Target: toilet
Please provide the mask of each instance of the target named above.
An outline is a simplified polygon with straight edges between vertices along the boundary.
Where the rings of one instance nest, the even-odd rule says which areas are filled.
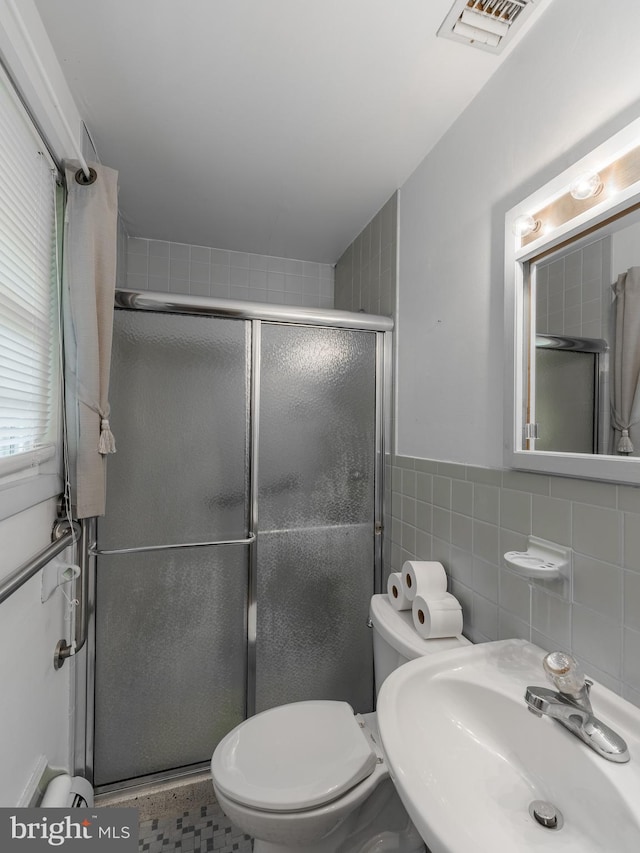
[[[254,839],[254,853],[290,853],[303,850],[309,853],[408,853],[424,851],[424,844],[409,819],[391,781],[378,731],[375,713],[356,714],[347,702],[328,700],[294,702],[261,712],[238,725],[218,744],[211,761],[212,782],[220,806],[232,822]],[[453,649],[470,643],[463,637],[428,640],[420,639],[413,626],[411,611],[395,611],[386,595],[374,595],[370,602],[376,694],[387,676],[397,667],[417,657]]]

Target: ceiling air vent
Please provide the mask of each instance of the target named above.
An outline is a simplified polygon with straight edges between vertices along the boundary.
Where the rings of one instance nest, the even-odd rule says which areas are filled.
[[[542,0],[457,0],[436,35],[496,53],[500,52],[516,31],[521,30],[522,26],[534,12],[540,10],[546,3]]]

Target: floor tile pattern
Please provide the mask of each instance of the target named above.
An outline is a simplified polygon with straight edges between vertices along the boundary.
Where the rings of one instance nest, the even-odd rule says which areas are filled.
[[[252,840],[229,821],[216,802],[178,815],[141,821],[139,825],[139,853],[197,853],[208,853],[213,850],[217,853],[252,853]]]

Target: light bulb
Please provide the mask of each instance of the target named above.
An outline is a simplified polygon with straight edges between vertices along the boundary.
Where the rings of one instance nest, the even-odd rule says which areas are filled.
[[[569,189],[570,195],[577,200],[584,200],[596,196],[602,190],[603,186],[602,182],[598,173],[584,173],[577,176],[572,182]]]
[[[523,214],[516,218],[513,224],[513,233],[518,237],[522,238],[540,229],[541,224],[540,220],[534,219],[531,215]]]

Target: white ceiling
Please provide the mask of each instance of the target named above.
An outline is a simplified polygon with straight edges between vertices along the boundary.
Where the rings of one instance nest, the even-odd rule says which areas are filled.
[[[41,16],[80,111],[92,135],[101,161],[120,172],[120,206],[130,235],[332,263],[415,168],[489,78],[518,39],[499,56],[435,36],[454,0],[55,0],[35,0]]]

